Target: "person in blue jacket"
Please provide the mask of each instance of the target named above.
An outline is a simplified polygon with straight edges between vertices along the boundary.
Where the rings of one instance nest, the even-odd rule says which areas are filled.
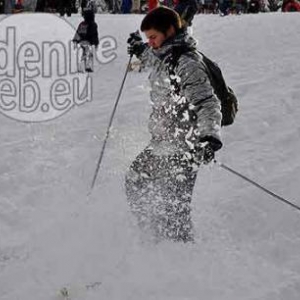
[[[127,14],[131,13],[132,4],[132,0],[122,0],[121,11],[123,14]]]

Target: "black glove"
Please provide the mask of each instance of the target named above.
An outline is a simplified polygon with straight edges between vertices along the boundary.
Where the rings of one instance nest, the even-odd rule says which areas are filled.
[[[192,154],[194,157],[195,162],[199,164],[201,163],[208,164],[215,158],[215,151],[219,150],[222,146],[222,143],[218,139],[211,136],[207,136],[200,139]]]
[[[138,30],[137,32],[131,33],[129,38],[128,38],[127,42],[129,45],[127,49],[128,54],[132,56],[133,55],[140,56],[145,49],[146,47],[145,43],[142,40],[142,38]]]
[[[207,143],[203,148],[203,152],[202,156],[203,154],[202,160],[204,164],[209,164],[215,157],[215,152],[212,147],[210,143]]]

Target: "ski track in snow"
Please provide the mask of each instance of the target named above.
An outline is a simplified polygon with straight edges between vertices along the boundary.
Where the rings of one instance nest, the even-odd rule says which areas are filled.
[[[147,73],[131,72],[127,78],[97,181],[91,196],[87,196],[109,119],[127,65],[126,44],[128,33],[136,30],[143,16],[135,15],[97,15],[100,36],[113,35],[118,42],[117,59],[110,64],[97,66],[94,75],[94,97],[92,102],[70,111],[58,119],[46,123],[28,124],[17,122],[0,115],[0,300],[7,300],[141,300],[297,300],[300,293],[300,212],[264,193],[248,183],[215,165],[204,167],[200,170],[193,200],[193,216],[197,232],[197,244],[185,245],[166,242],[155,244],[147,237],[142,237],[134,226],[126,203],[123,185],[124,175],[131,161],[148,142],[147,119],[149,113]],[[269,13],[265,14],[223,17],[199,14],[194,21],[194,35],[199,41],[199,48],[219,63],[229,84],[233,87],[240,101],[240,109],[235,124],[223,131],[224,147],[217,155],[217,159],[300,206],[298,179],[300,175],[299,82],[299,54],[300,19],[298,14]],[[68,20],[76,27],[81,19],[77,14]]]

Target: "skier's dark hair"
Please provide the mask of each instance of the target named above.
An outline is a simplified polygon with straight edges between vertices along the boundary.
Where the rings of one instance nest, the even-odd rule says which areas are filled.
[[[181,24],[181,20],[179,14],[175,11],[167,7],[161,6],[150,11],[144,18],[141,24],[141,31],[143,32],[147,30],[154,29],[165,34],[166,34],[170,27],[173,26],[177,34],[180,30],[182,26]]]

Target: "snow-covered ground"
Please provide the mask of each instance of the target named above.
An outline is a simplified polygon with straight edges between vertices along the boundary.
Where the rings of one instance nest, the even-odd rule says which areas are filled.
[[[147,119],[149,111],[147,73],[130,72],[127,78],[96,185],[91,195],[87,196],[112,109],[122,81],[128,59],[126,52],[126,40],[129,32],[136,31],[143,16],[131,15],[97,15],[100,36],[111,35],[118,41],[117,59],[107,65],[98,65],[93,76],[93,101],[71,110],[59,118],[43,123],[21,123],[0,114],[0,300],[53,300],[62,299],[85,300],[299,300],[300,289],[300,212],[268,195],[240,178],[213,164],[200,170],[193,199],[193,216],[197,233],[196,244],[178,244],[170,242],[155,244],[146,241],[132,224],[124,193],[124,175],[130,163],[148,142]],[[256,181],[274,192],[299,205],[300,150],[300,81],[299,76],[300,64],[299,53],[300,21],[299,14],[264,14],[221,17],[213,15],[197,15],[194,24],[194,35],[199,41],[199,48],[220,64],[229,84],[233,87],[240,101],[240,110],[234,125],[223,130],[224,147],[217,155],[218,160]],[[81,19],[78,14],[67,19],[76,27]]]

